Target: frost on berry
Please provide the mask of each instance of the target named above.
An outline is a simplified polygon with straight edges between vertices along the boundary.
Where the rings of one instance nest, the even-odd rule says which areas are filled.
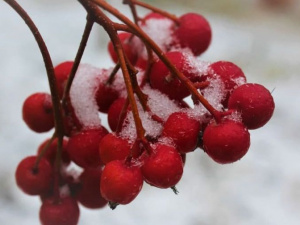
[[[231,109],[235,109],[241,113],[242,120],[245,125],[250,129],[255,129],[259,128],[263,126],[270,120],[272,116],[274,111],[275,105],[273,98],[270,92],[263,86],[259,84],[247,83],[235,89],[231,95],[229,99],[228,108]]]
[[[53,172],[52,167],[48,161],[42,158],[36,168],[35,165],[37,158],[36,156],[30,156],[25,158],[18,164],[15,174],[16,182],[19,188],[27,194],[30,195],[41,195],[47,193],[48,193],[51,188],[53,179]]]
[[[143,177],[141,171],[139,167],[131,163],[127,163],[123,160],[115,160],[108,163],[105,167],[102,173],[101,179],[101,183],[100,188],[102,196],[108,201],[119,204],[127,204],[134,200],[137,196],[141,190],[143,185]]]
[[[54,120],[52,103],[50,94],[46,93],[35,93],[26,98],[26,99],[23,104],[22,111],[22,113],[23,119],[27,126],[32,130],[39,133],[44,132],[46,132],[50,130],[54,127]]]
[[[232,163],[242,158],[247,152],[250,145],[250,135],[246,127],[240,122],[229,120],[224,120],[218,124],[214,120],[205,128],[203,136],[203,144],[205,152],[215,161],[222,164]]]

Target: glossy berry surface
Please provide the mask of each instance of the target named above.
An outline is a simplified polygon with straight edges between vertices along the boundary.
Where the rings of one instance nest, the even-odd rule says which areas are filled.
[[[215,161],[222,164],[232,163],[242,158],[247,152],[249,148],[250,144],[250,135],[246,127],[240,122],[229,120],[225,120],[219,123],[213,122],[208,125],[204,131],[203,138],[203,144],[205,152]]]
[[[270,92],[263,86],[259,84],[248,83],[241,86],[234,90],[232,94],[229,99],[228,108],[231,109],[235,109],[241,113],[242,119],[244,124],[250,129],[256,129],[261,127],[265,125],[269,121],[272,116],[274,111],[275,105],[273,98]]]
[[[29,195],[41,195],[46,193],[50,190],[52,186],[53,176],[53,171],[52,167],[48,161],[44,159],[41,159],[36,169],[35,165],[37,158],[36,156],[31,156],[24,158],[18,165],[15,174],[16,182],[19,188],[24,192]]]
[[[149,156],[145,156],[144,163],[142,167],[142,173],[146,182],[156,187],[161,188],[169,188],[174,186],[178,183],[182,176],[183,172],[183,160],[181,156],[175,148],[170,146],[158,144],[159,145],[155,146]]]
[[[23,104],[22,113],[23,119],[29,128],[34,131],[39,133],[46,132],[50,130],[54,127],[54,123],[53,110],[52,104],[51,97],[49,94],[45,93],[36,93],[31,95],[25,100]]]
[[[100,159],[98,150],[100,141],[108,132],[104,127],[99,127],[101,128],[94,129],[90,129],[84,130],[77,134],[71,137],[70,138],[67,147],[67,152],[68,152],[71,159],[71,160],[81,167],[85,168],[92,167],[97,167],[101,165],[101,161]]]
[[[116,131],[119,123],[123,123],[121,122],[125,119],[120,118],[122,110],[125,104],[126,100],[127,99],[122,98],[118,98],[120,99],[115,100],[110,107],[108,111],[108,121],[109,127],[110,127],[112,131]]]
[[[193,54],[197,56],[201,54],[207,49],[210,44],[212,36],[212,33],[210,25],[208,22],[202,15],[194,13],[188,13],[179,17],[179,25],[176,31],[175,30],[175,34],[178,39],[181,46],[182,47],[188,47],[193,53]]]
[[[40,220],[42,225],[74,225],[78,224],[79,217],[80,211],[79,213],[79,208],[76,200],[70,197],[67,197],[58,199],[53,198],[45,199],[42,204],[39,214]]]
[[[101,179],[101,183],[100,188],[102,196],[108,201],[115,203],[122,204],[127,204],[134,200],[137,196],[142,188],[143,184],[143,177],[140,168],[137,166],[128,164],[123,160],[115,160],[108,163],[105,167],[102,173]]]

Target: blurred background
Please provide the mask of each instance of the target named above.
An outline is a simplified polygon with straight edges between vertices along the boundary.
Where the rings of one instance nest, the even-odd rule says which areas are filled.
[[[135,225],[139,224],[206,225],[280,225],[284,224],[295,225],[300,224],[300,132],[300,0],[196,0],[146,1],[177,15],[189,12],[196,12],[204,15],[210,23],[213,31],[213,40],[209,49],[199,59],[212,62],[220,60],[232,61],[242,68],[249,82],[260,83],[272,91],[276,106],[273,118],[267,125],[260,129],[251,131],[251,146],[247,155],[237,163],[226,165],[218,165],[199,149],[188,155],[183,178],[177,186],[180,193],[176,197],[171,190],[162,190],[151,187],[145,184],[139,196],[129,205],[119,207],[113,211],[107,207],[100,210],[87,210],[81,207],[80,225],[109,224]],[[49,91],[44,66],[40,53],[32,35],[22,20],[7,4],[1,1],[0,6],[0,149],[0,225],[30,225],[39,224],[38,215],[40,204],[38,197],[27,196],[16,187],[14,177],[15,169],[20,160],[29,155],[35,154],[37,147],[52,134],[37,134],[30,131],[22,121],[21,110],[24,99],[34,92]],[[35,22],[47,44],[55,65],[66,60],[73,60],[81,37],[85,22],[85,11],[77,1],[63,0],[18,0]],[[113,65],[108,55],[106,48],[108,37],[100,27],[94,28],[82,61],[98,67],[108,68]],[[107,0],[112,4],[125,13],[129,15],[128,7],[121,5],[121,0]],[[148,12],[139,8],[140,16]]]

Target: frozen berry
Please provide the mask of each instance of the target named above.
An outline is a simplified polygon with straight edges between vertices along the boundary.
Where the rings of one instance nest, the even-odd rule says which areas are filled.
[[[110,127],[112,131],[116,131],[119,123],[122,123],[125,118],[120,118],[122,110],[125,104],[126,100],[127,99],[122,98],[118,98],[120,99],[115,100],[110,107],[108,111],[108,121],[109,127]]]
[[[119,98],[119,94],[117,90],[114,89],[111,85],[101,82],[98,89],[96,93],[96,99],[98,107],[100,112],[107,113],[109,109],[109,108],[114,101]]]

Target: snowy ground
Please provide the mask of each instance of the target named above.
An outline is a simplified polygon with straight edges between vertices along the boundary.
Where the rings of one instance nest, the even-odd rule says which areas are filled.
[[[273,118],[265,127],[251,132],[252,144],[248,154],[240,161],[231,165],[219,165],[213,162],[200,149],[188,156],[184,176],[178,186],[180,193],[177,197],[169,190],[161,190],[145,185],[140,195],[130,205],[118,207],[114,212],[108,208],[100,210],[82,210],[80,224],[112,224],[133,225],[137,224],[208,225],[229,225],[233,224],[246,225],[280,225],[284,224],[295,225],[300,224],[300,147],[300,76],[300,28],[275,15],[271,18],[261,16],[252,20],[239,20],[215,14],[205,13],[214,31],[213,43],[202,58],[209,61],[226,60],[235,62],[244,70],[249,82],[261,83],[273,92],[276,108]],[[45,71],[39,51],[30,32],[21,19],[2,1],[0,5],[0,78],[0,149],[2,157],[0,159],[0,225],[38,224],[39,199],[25,195],[15,186],[14,175],[16,166],[21,159],[28,155],[35,153],[37,147],[49,134],[38,135],[30,131],[22,121],[20,112],[24,99],[30,94],[40,91],[48,91]],[[43,2],[19,0],[32,17],[45,39],[55,64],[65,60],[73,59],[83,30],[85,13],[77,1],[56,5]],[[94,30],[83,61],[101,67],[107,67],[112,64],[106,52],[107,37],[102,35],[102,30],[98,28]],[[173,12],[185,12],[185,10],[173,8]]]

